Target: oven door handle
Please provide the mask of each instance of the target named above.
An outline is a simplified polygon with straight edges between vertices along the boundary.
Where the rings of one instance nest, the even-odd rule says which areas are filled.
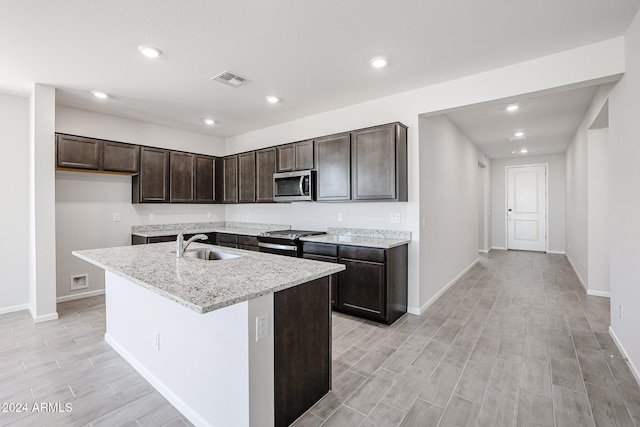
[[[258,242],[258,247],[288,251],[297,251],[297,247],[296,246],[284,245],[274,244],[270,243]]]

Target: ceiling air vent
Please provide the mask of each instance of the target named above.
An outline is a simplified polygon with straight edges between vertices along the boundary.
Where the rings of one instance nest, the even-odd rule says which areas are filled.
[[[246,79],[230,72],[225,71],[213,77],[212,76],[212,80],[234,87],[238,87],[246,81]]]
[[[510,137],[509,140],[510,142],[521,143],[526,142],[527,138],[526,136],[521,136],[523,137]]]

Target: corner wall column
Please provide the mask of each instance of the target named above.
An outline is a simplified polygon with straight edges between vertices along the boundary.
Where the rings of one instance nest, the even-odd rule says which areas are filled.
[[[56,298],[55,190],[55,172],[54,168],[55,156],[54,144],[55,126],[55,88],[48,86],[34,83],[30,97],[29,144],[29,309],[35,323],[57,319]]]

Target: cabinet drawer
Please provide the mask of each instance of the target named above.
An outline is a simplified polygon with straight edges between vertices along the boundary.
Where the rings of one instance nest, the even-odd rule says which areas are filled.
[[[253,236],[239,235],[238,234],[237,239],[238,244],[248,246],[257,246],[258,242],[257,237]]]
[[[174,236],[163,236],[151,237],[147,238],[147,243],[158,243],[163,242],[176,241],[177,235],[172,235]]]
[[[337,257],[338,253],[338,245],[318,243],[304,242],[303,245],[303,254],[315,254],[319,255]]]
[[[236,248],[241,249],[249,251],[258,251],[258,247],[257,246],[249,245],[244,245],[238,244]]]
[[[217,233],[217,240],[218,244],[227,243],[232,243],[237,244],[238,242],[238,235],[233,234],[221,233]]]
[[[340,257],[343,258],[383,263],[385,260],[385,253],[384,249],[370,248],[361,247],[355,246],[340,246]]]

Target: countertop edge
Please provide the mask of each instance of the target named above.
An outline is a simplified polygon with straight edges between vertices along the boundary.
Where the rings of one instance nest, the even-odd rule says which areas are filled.
[[[411,243],[411,240],[384,239],[376,238],[358,238],[368,240],[368,242],[356,241],[357,242],[341,241],[331,241],[329,235],[324,235],[320,236],[316,236],[304,237],[300,239],[300,241],[349,246],[367,247],[372,248],[389,249]]]
[[[329,269],[321,273],[313,274],[303,279],[305,280],[298,280],[270,288],[254,292],[248,293],[239,297],[231,298],[220,303],[202,306],[197,305],[148,283],[135,278],[117,269],[85,256],[76,251],[72,251],[72,255],[116,275],[125,279],[154,293],[164,297],[200,314],[204,314],[229,306],[256,298],[265,295],[293,287],[301,284],[337,273],[346,269],[344,265],[335,263],[335,267]]]

